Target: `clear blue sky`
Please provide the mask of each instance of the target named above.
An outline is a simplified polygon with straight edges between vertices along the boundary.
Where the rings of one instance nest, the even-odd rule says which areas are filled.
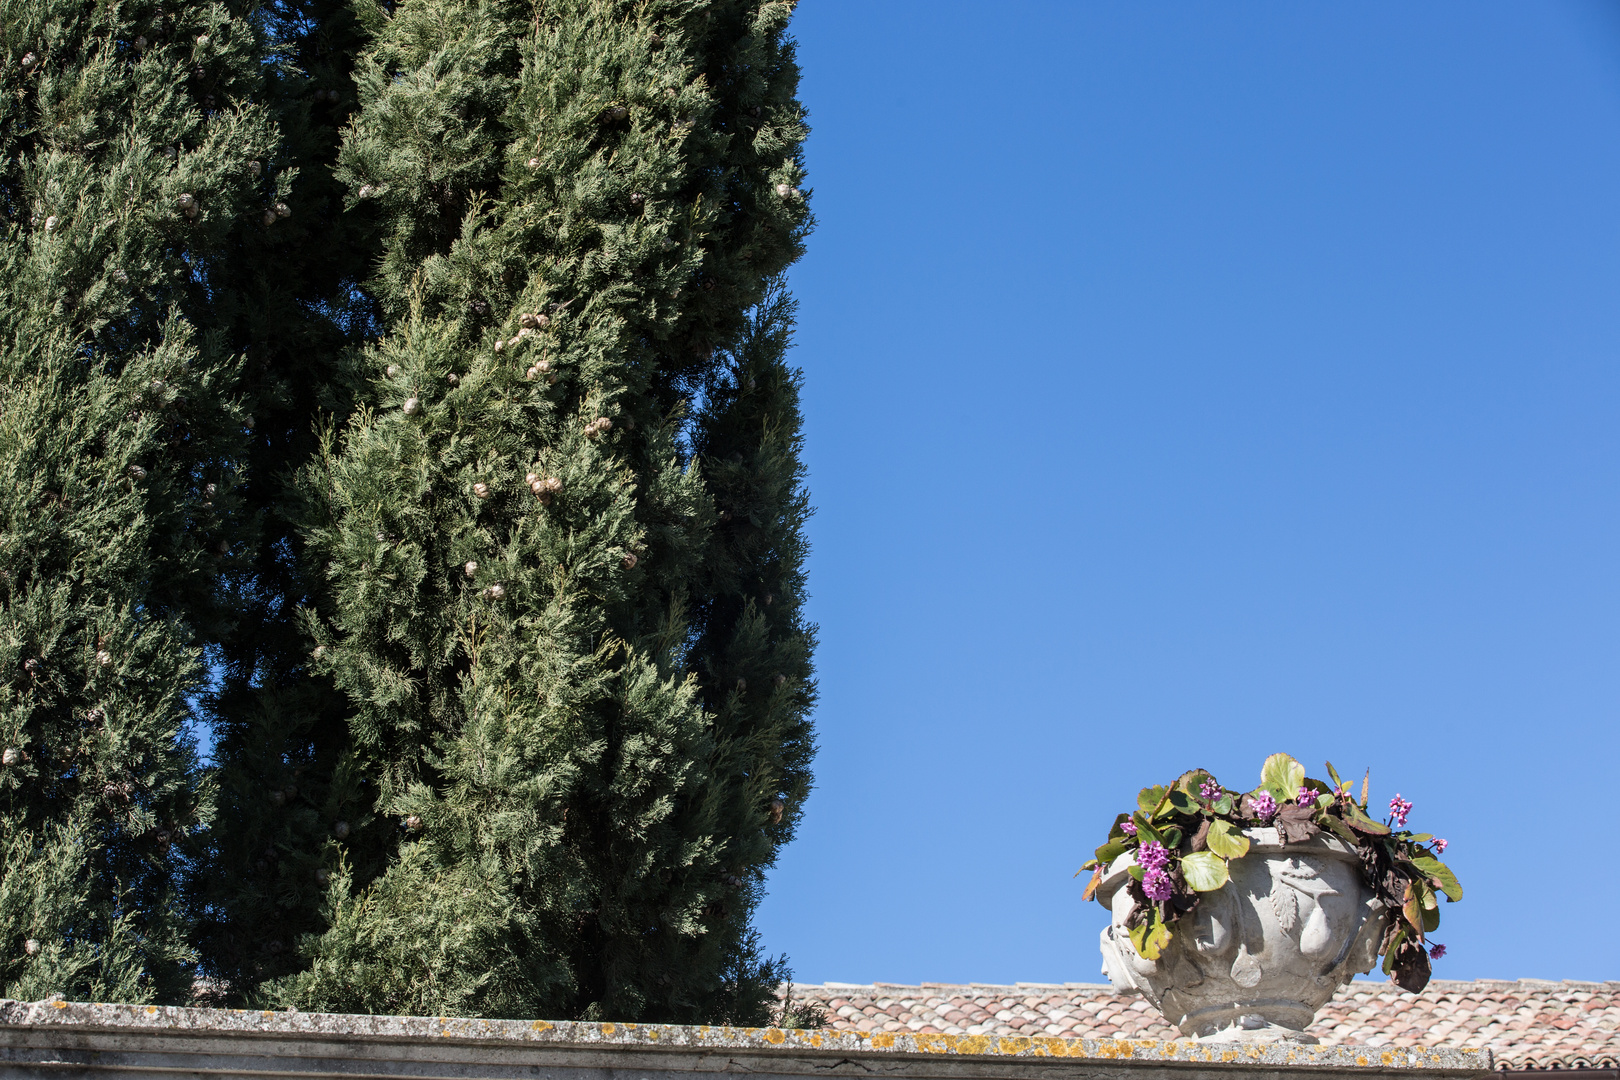
[[[813,497],[812,617],[821,625],[818,782],[799,839],[784,851],[759,918],[767,948],[788,953],[801,981],[1101,981],[1096,938],[1105,916],[1071,876],[1137,788],[1199,765],[1246,787],[1272,750],[1371,777],[1376,802],[1398,791],[1416,803],[1411,824],[1447,837],[1468,898],[1445,909],[1437,977],[1620,978],[1620,875],[1612,828],[1620,801],[1620,32],[1611,7],[1562,3],[1020,3],[805,0],[794,19],[814,133],[807,151],[819,227],[795,276]]]

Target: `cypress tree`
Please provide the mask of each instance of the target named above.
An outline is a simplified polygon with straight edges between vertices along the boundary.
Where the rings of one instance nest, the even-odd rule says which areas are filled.
[[[193,0],[153,3],[4,0],[0,7],[0,402],[0,805],[0,996],[183,1001],[191,986],[186,918],[176,879],[208,804],[187,727],[202,676],[201,645],[222,632],[218,577],[236,557],[237,468],[249,419],[238,401],[238,361],[207,319],[217,273],[245,231],[276,228],[291,178],[268,162],[276,137],[274,121],[259,103],[262,48],[254,26],[224,5]]]
[[[354,107],[352,72],[365,32],[345,0],[282,0],[259,11],[274,62],[266,66],[265,102],[278,119],[277,165],[298,175],[285,200],[292,214],[275,229],[246,233],[216,281],[213,316],[218,329],[247,360],[242,385],[254,420],[240,487],[243,554],[227,583],[234,616],[213,652],[215,685],[204,699],[215,742],[217,807],[191,880],[194,906],[201,912],[197,941],[213,1002],[245,1004],[259,982],[298,970],[297,938],[322,928],[320,868],[329,848],[340,843],[353,855],[371,846],[381,858],[388,837],[368,811],[370,799],[346,767],[348,704],[329,682],[308,672],[310,645],[295,615],[300,607],[319,603],[320,574],[311,575],[286,490],[290,477],[315,456],[317,424],[346,416],[353,398],[337,362],[345,348],[376,334],[376,307],[361,287],[375,257],[374,231],[364,207],[348,213],[345,188],[333,173],[343,127]]]
[[[386,239],[372,290],[385,312],[386,338],[351,354],[360,403],[349,423],[333,426],[301,485],[309,562],[327,578],[321,600],[305,610],[315,677],[330,678],[354,709],[344,771],[370,790],[393,849],[385,866],[335,843],[313,875],[326,883],[325,932],[302,941],[307,969],[272,985],[273,996],[308,1009],[737,1022],[762,1020],[784,964],[760,956],[749,920],[777,847],[790,838],[809,781],[810,631],[801,618],[804,497],[798,453],[797,377],[784,363],[792,306],[773,283],[798,255],[809,220],[800,184],[803,125],[784,4],[745,0],[543,0],[409,0],[378,19],[357,73],[360,106],[339,161],[356,205],[370,206]]]

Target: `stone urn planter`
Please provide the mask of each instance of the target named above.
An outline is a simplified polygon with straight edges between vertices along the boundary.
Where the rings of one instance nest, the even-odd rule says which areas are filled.
[[[1340,986],[1375,966],[1390,913],[1364,882],[1357,848],[1325,832],[1302,842],[1284,844],[1276,828],[1243,829],[1250,842],[1249,854],[1229,861],[1230,879],[1220,888],[1200,895],[1197,908],[1176,924],[1176,932],[1157,960],[1145,960],[1132,944],[1125,924],[1134,904],[1125,885],[1136,854],[1130,851],[1108,863],[1095,895],[1112,913],[1111,924],[1100,934],[1104,971],[1118,992],[1143,994],[1186,1036],[1217,1042],[1317,1042],[1304,1031]]]

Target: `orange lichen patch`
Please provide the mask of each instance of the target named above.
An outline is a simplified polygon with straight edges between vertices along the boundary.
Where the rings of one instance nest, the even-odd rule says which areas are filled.
[[[604,1023],[600,1025],[601,1034],[610,1036],[614,1034],[616,1030],[616,1025],[612,1023]]]
[[[64,1001],[57,1001],[52,1003],[56,1009],[60,1010],[68,1008],[68,1004]]]
[[[542,1032],[552,1030],[554,1026],[552,1023],[541,1020],[537,1020],[531,1025],[533,1030],[537,1032]]]
[[[781,1045],[785,1040],[786,1036],[782,1030],[775,1028],[767,1028],[762,1030],[762,1038],[767,1042],[773,1045]]]
[[[660,1034],[660,1030],[656,1027],[648,1028],[647,1037],[651,1040],[655,1040],[659,1038]]]
[[[1386,1051],[1381,1056],[1381,1063],[1385,1065],[1389,1065],[1393,1063],[1394,1055],[1390,1052]]]
[[[811,1031],[803,1035],[812,1047],[820,1047],[823,1042],[823,1037],[821,1031]]]
[[[893,1047],[895,1040],[895,1035],[892,1033],[873,1033],[870,1038],[871,1047],[877,1048],[888,1049]]]
[[[147,1015],[153,1015],[158,1011],[156,1006],[150,1006],[150,1005],[146,1007],[145,1011]]]
[[[1369,1059],[1364,1055],[1358,1055],[1355,1062],[1360,1066],[1365,1066],[1369,1064]]]

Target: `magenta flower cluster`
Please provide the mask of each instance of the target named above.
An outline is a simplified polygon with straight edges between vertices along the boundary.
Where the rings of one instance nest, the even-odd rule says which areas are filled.
[[[1128,836],[1135,836],[1137,833],[1137,826],[1133,821],[1127,820],[1121,823],[1121,829],[1124,834]]]
[[[1278,809],[1278,805],[1272,795],[1268,792],[1263,792],[1249,800],[1251,809],[1260,820],[1268,820],[1276,815]]]
[[[1141,846],[1137,853],[1136,862],[1145,870],[1162,870],[1167,866],[1170,858],[1168,850],[1159,841],[1149,841]]]
[[[1305,786],[1301,786],[1296,795],[1296,802],[1300,805],[1309,805],[1314,804],[1318,794],[1312,789]]]
[[[1153,869],[1145,872],[1142,884],[1144,893],[1150,900],[1157,902],[1168,900],[1174,893],[1173,884],[1167,872],[1162,869]]]
[[[1448,845],[1448,841],[1442,837],[1434,841],[1435,849],[1437,854],[1444,854],[1445,851]]]
[[[1444,957],[1446,953],[1446,947],[1442,944],[1434,944],[1430,950],[1430,957],[1433,959],[1439,959]]]
[[[1200,783],[1200,795],[1204,800],[1213,802],[1217,800],[1221,797],[1223,790],[1220,784],[1213,780]]]
[[[1398,792],[1390,801],[1389,810],[1396,824],[1403,827],[1407,824],[1407,818],[1414,805],[1409,801],[1403,800]]]

